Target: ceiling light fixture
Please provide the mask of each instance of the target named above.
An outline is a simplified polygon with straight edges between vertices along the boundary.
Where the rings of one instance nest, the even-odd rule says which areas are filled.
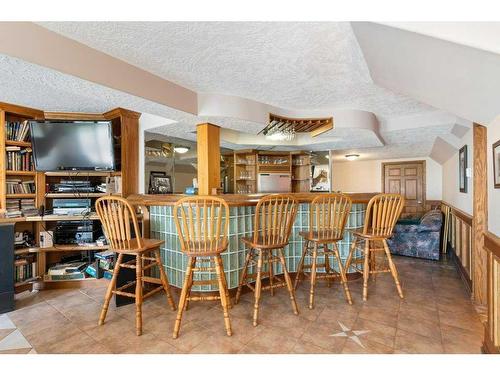
[[[176,153],[183,154],[189,151],[190,148],[185,146],[174,146],[174,150]]]
[[[358,154],[347,154],[349,155],[345,155],[346,159],[349,161],[353,161],[359,158],[360,155]]]

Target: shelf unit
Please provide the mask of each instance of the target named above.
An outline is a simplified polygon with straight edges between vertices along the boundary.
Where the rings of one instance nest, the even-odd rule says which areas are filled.
[[[47,185],[58,182],[61,178],[89,179],[95,182],[103,181],[107,177],[121,176],[121,193],[116,195],[127,196],[138,192],[138,178],[139,130],[138,121],[140,113],[118,108],[102,114],[47,112],[5,103],[0,103],[0,215],[6,210],[6,199],[21,199],[34,198],[37,207],[43,206],[48,209],[52,207],[52,200],[58,198],[91,198],[93,204],[97,198],[107,195],[107,193],[56,193],[48,192]],[[6,128],[5,121],[22,121],[31,119],[42,120],[70,120],[111,121],[113,133],[116,172],[96,171],[68,171],[46,172],[6,170],[6,146],[31,147],[31,143],[18,141],[6,140]],[[84,251],[92,252],[107,250],[108,246],[55,245],[49,248],[41,248],[37,246],[15,249],[15,255],[20,256],[29,254],[37,256],[37,274],[32,278],[16,284],[16,292],[28,289],[60,288],[77,287],[83,283],[87,286],[89,281],[102,281],[97,279],[50,281],[44,280],[43,276],[46,272],[49,265],[57,263],[63,256]],[[51,230],[59,220],[69,221],[86,219],[98,220],[97,214],[81,216],[52,215],[11,218],[0,218],[0,222],[15,222],[16,231],[30,230],[33,234],[36,241],[42,231]],[[35,194],[6,194],[6,179],[9,175],[16,179],[35,181]]]
[[[296,152],[274,151],[239,150],[234,152],[234,193],[246,194],[258,192],[257,180],[259,173],[289,173],[291,177],[291,192],[309,192],[311,187],[311,157],[309,153],[300,151]]]
[[[253,150],[240,150],[234,152],[234,194],[248,194],[257,192],[257,153]]]
[[[303,152],[291,152],[292,160],[292,192],[309,192],[311,188],[311,157],[309,153]]]
[[[28,141],[7,140],[7,124],[10,122],[22,122],[26,120],[40,120],[44,118],[44,112],[35,109],[4,103],[0,103],[0,213],[5,213],[7,205],[7,200],[30,199],[34,199],[36,208],[40,203],[37,193],[40,187],[37,183],[36,175],[36,171],[6,170],[7,164],[7,152],[6,147],[11,146],[19,147],[22,149],[31,148],[32,144]],[[23,181],[33,181],[35,185],[35,193],[31,194],[7,194],[7,179],[15,179]],[[35,223],[27,222],[24,217],[19,217],[15,218],[4,218],[0,221],[15,223],[15,232],[30,231],[36,239],[38,235],[38,225]],[[32,278],[15,283],[15,289],[16,293],[31,289],[32,282],[36,281],[38,277],[39,257],[35,254],[34,262],[37,263],[37,272]],[[30,253],[25,249],[15,249],[14,253],[16,258],[22,258]]]

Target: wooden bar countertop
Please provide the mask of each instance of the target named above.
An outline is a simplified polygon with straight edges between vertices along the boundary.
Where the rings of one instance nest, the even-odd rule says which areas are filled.
[[[174,205],[176,201],[184,197],[185,197],[194,195],[178,194],[166,194],[162,195],[140,194],[136,194],[126,197],[132,205],[154,206],[163,206]],[[269,194],[261,193],[255,194],[222,194],[217,196],[225,199],[229,206],[255,206],[260,198]],[[350,197],[353,203],[367,203],[375,195],[380,193],[343,193]],[[314,197],[321,194],[326,194],[323,192],[313,192],[309,193],[288,193],[296,198],[301,203],[306,203],[311,202]]]

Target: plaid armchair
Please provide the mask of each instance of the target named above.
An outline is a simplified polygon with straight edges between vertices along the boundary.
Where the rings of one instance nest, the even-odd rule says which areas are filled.
[[[441,211],[437,210],[428,211],[420,220],[413,221],[409,220],[399,220],[394,229],[393,236],[388,241],[388,243],[391,253],[401,255],[434,260],[439,260],[440,254],[440,248],[441,230],[443,219]]]

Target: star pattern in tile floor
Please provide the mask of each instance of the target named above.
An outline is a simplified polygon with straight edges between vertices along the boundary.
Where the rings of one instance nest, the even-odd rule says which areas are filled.
[[[31,345],[10,319],[7,314],[2,314],[0,317],[0,354],[27,354],[25,353],[35,354],[36,352]]]
[[[352,330],[343,324],[339,321],[338,322],[342,330],[341,332],[335,333],[329,336],[336,337],[346,337],[354,342],[363,348],[365,348],[365,347],[362,343],[359,338],[360,335],[366,334],[370,332],[369,330]]]
[[[0,317],[0,349],[4,353],[161,353],[392,353],[480,353],[484,327],[453,264],[446,261],[437,262],[394,256],[405,294],[403,301],[398,296],[390,274],[381,275],[369,282],[368,301],[362,302],[362,279],[349,282],[354,304],[347,305],[340,284],[336,282],[330,288],[323,282],[318,283],[315,295],[315,310],[308,309],[309,287],[307,280],[301,283],[296,292],[300,315],[294,316],[287,291],[281,288],[272,297],[268,291],[262,294],[258,327],[252,327],[253,296],[250,292],[243,295],[241,301],[230,310],[233,333],[232,338],[225,335],[222,310],[217,302],[192,302],[184,315],[179,338],[174,340],[172,334],[176,313],[170,310],[164,295],[158,294],[146,301],[143,307],[143,336],[135,336],[135,308],[134,304],[117,308],[112,304],[105,324],[98,327],[97,322],[107,283],[104,279],[84,289],[49,290],[17,295],[16,310]]]

